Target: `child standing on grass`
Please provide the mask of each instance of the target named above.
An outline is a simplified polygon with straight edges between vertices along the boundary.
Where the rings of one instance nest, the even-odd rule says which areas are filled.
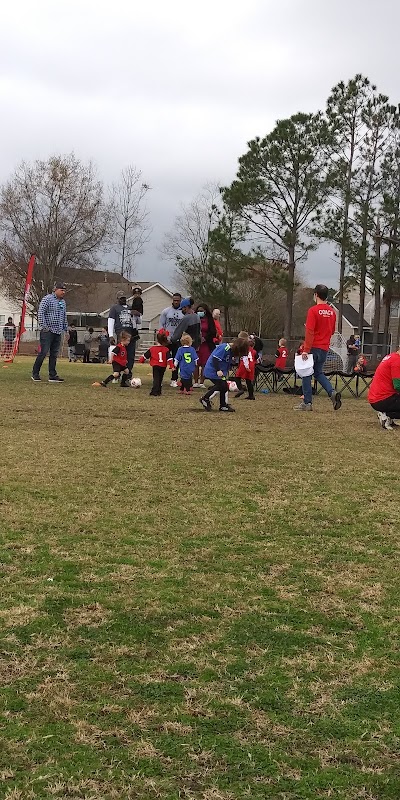
[[[257,353],[252,345],[253,343],[247,332],[241,331],[238,338],[247,341],[249,349],[246,355],[241,356],[235,379],[239,391],[234,395],[236,399],[240,397],[245,393],[242,382],[242,378],[245,380],[248,393],[247,400],[255,400],[254,393],[255,368],[257,359]]]
[[[190,335],[185,332],[181,337],[180,341],[181,345],[177,350],[174,361],[174,367],[179,369],[180,379],[181,380],[180,395],[191,395],[193,382],[192,381],[193,376],[198,360],[198,354],[192,345],[193,341]]]
[[[227,377],[234,358],[247,355],[249,348],[249,344],[248,339],[243,339],[237,338],[230,344],[221,344],[217,346],[211,354],[204,369],[204,377],[212,381],[213,387],[200,398],[200,402],[206,411],[212,411],[211,400],[215,394],[220,394],[220,406],[219,410],[223,412],[234,412],[235,410],[228,402],[228,392]]]
[[[150,347],[139,359],[139,364],[149,360],[153,373],[153,384],[150,392],[150,396],[161,396],[162,392],[162,383],[166,368],[170,359],[170,347],[168,341],[168,332],[161,328],[157,334],[157,344]]]
[[[121,376],[121,388],[125,388],[128,386],[129,372],[127,365],[127,347],[131,339],[130,333],[122,331],[119,337],[119,343],[113,348],[112,357],[112,366],[113,372],[104,380],[100,384],[98,383],[92,384],[106,387],[112,381],[118,381]]]

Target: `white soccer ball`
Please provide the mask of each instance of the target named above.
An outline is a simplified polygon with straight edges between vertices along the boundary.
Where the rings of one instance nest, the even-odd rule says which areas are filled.
[[[231,381],[228,383],[229,389],[229,391],[238,391],[238,389],[237,385],[235,381]]]
[[[133,377],[130,382],[131,387],[134,388],[140,388],[142,384],[142,382],[140,378],[137,378]]]

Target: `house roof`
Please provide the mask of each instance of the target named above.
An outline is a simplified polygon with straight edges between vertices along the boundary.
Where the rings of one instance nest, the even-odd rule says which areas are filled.
[[[67,268],[60,269],[56,278],[64,281],[67,287],[66,300],[68,313],[93,314],[106,317],[110,308],[116,300],[117,291],[124,291],[130,300],[132,297],[133,286],[140,285],[144,293],[154,286],[159,286],[167,295],[172,296],[172,292],[156,281],[129,281],[117,273],[106,270]]]
[[[170,297],[173,297],[173,292],[168,289],[164,286],[158,282],[141,282],[139,281],[132,285],[139,286],[142,288],[142,297],[149,290],[154,287],[159,287],[163,291]],[[106,308],[101,314],[101,316],[107,316],[109,312],[110,308]],[[129,302],[133,299],[133,295],[131,295],[127,298],[127,302]]]
[[[359,325],[359,315],[357,310],[350,304],[345,303],[343,306],[343,318],[347,321],[349,325],[355,329],[358,329]],[[363,318],[363,329],[371,330],[371,325]],[[339,312],[339,304],[332,301],[331,305]]]

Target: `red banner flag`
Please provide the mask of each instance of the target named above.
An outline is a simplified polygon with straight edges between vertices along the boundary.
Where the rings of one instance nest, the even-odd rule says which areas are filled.
[[[20,339],[25,330],[25,319],[27,307],[30,297],[30,293],[35,262],[36,256],[32,255],[29,261],[27,271],[23,302],[21,312],[21,318],[17,334],[15,339],[11,356],[4,361],[12,362],[19,349]]]

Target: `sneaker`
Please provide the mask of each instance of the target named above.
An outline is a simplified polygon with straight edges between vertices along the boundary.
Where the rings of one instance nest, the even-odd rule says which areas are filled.
[[[234,397],[237,398],[241,397],[245,392],[245,390],[239,390],[238,392],[234,394]]]
[[[63,381],[65,380],[58,376],[54,376],[56,377],[50,378],[49,377],[48,382],[54,383],[58,383],[65,382]]]
[[[390,422],[392,427],[394,428],[395,427],[400,427],[398,423],[395,422],[394,419],[393,419],[389,417]]]
[[[170,385],[171,388],[177,388],[178,386],[178,382],[174,380],[171,380]]]
[[[388,415],[384,412],[378,412],[378,418],[380,425],[381,426],[383,430],[389,430],[393,431],[395,427],[398,427]]]
[[[342,405],[341,397],[341,393],[336,391],[334,391],[330,398],[333,405],[333,407],[335,411],[340,409]]]
[[[256,398],[255,397],[251,397],[249,396],[244,399],[246,400],[253,400],[253,402]]]
[[[311,411],[313,410],[312,405],[311,403],[306,403],[303,401],[301,401],[300,404],[294,407],[294,410],[301,411]]]
[[[201,384],[195,382],[194,384],[193,382],[192,388],[200,388]]]
[[[386,423],[388,420],[386,413],[382,412],[377,412],[378,419],[379,423],[382,428],[382,429],[386,429]]]
[[[235,412],[235,410],[232,406],[228,405],[224,406],[219,407],[219,411],[224,412]]]
[[[198,383],[197,386],[197,388],[206,388],[206,385],[203,383]]]
[[[40,376],[36,376],[32,375],[31,378],[34,382],[41,382],[41,380]]]
[[[207,399],[203,397],[198,400],[206,411],[212,411],[212,407],[210,401]]]

